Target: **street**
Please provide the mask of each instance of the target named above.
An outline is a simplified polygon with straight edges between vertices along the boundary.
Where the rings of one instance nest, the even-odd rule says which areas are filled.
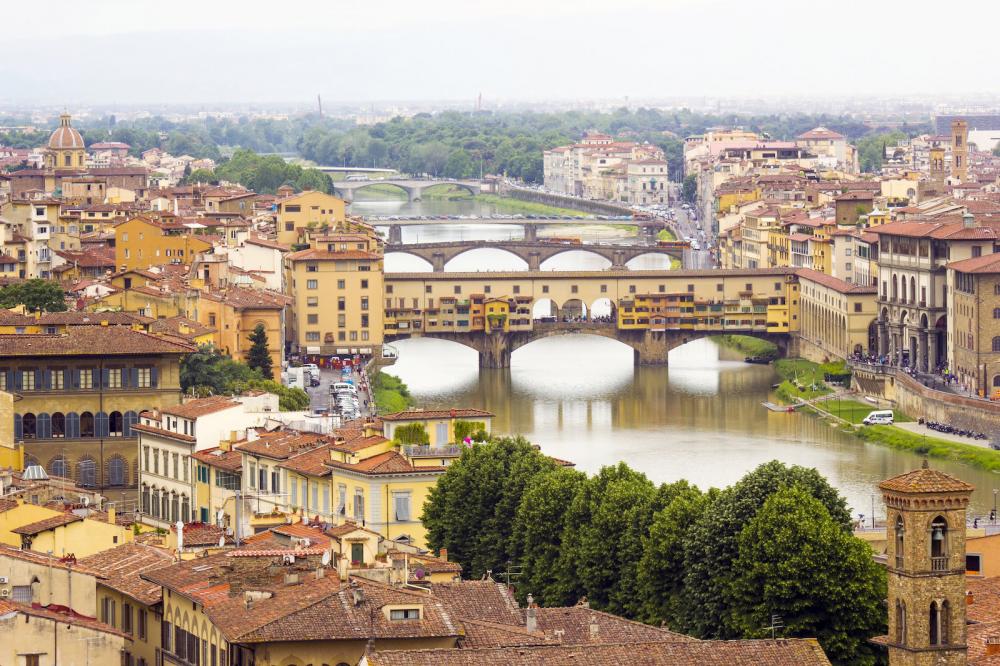
[[[685,252],[684,263],[684,268],[691,269],[708,269],[713,267],[710,250],[706,249],[707,242],[715,241],[702,232],[701,225],[702,221],[693,222],[689,213],[677,204],[674,208],[676,219],[673,225],[679,240],[683,240],[688,237],[698,242],[702,249],[698,250],[691,249]]]
[[[332,368],[320,368],[320,386],[310,387],[306,390],[310,398],[310,409],[314,414],[319,410],[325,410],[329,409],[331,414],[339,414],[334,403],[333,397],[329,390],[331,384],[343,381],[341,370]],[[359,408],[358,418],[366,418],[371,414],[372,406],[372,399],[369,385],[362,370],[353,369],[349,377],[357,389],[358,394]]]

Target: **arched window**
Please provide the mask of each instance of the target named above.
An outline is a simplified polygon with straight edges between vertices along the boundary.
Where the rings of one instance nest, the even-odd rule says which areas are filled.
[[[905,604],[902,600],[897,600],[896,609],[896,632],[895,636],[897,644],[904,644],[906,641],[906,615]]]
[[[941,622],[940,611],[937,601],[932,601],[930,606],[929,623],[929,641],[930,645],[941,645]]]
[[[108,463],[108,485],[113,486],[122,486],[126,485],[126,463],[124,459],[119,456],[115,456],[110,459]]]
[[[942,645],[947,645],[950,641],[949,635],[950,617],[950,606],[948,601],[946,600],[940,602],[940,610],[939,614],[940,620],[940,640]]]
[[[48,470],[50,475],[68,478],[69,474],[68,465],[66,461],[61,455],[52,459],[49,463]]]
[[[190,501],[188,495],[182,496],[180,515],[180,520],[186,523],[189,522],[190,516]]]
[[[905,529],[903,520],[901,516],[898,516],[895,527],[895,566],[898,568],[902,568],[904,564],[904,537]]]
[[[1000,336],[996,336],[992,338],[992,352],[1000,352]]]
[[[66,422],[66,438],[80,438],[80,416],[74,412],[67,413],[65,418]]]
[[[932,571],[946,571],[948,567],[948,551],[947,547],[948,537],[948,528],[946,520],[941,516],[937,516],[931,523],[931,557]]]
[[[993,318],[996,319],[1000,319],[1000,308],[994,308],[993,311]]]
[[[66,418],[64,414],[60,412],[56,412],[51,415],[51,420],[52,438],[66,438]]]
[[[907,301],[907,284],[906,279],[904,276],[900,281],[900,301],[904,303]]]
[[[77,474],[78,482],[81,486],[88,487],[96,486],[96,464],[94,460],[90,458],[81,459],[77,466]]]
[[[23,415],[21,420],[22,424],[22,439],[35,439],[37,431],[37,421],[36,416],[32,413],[28,413]]]
[[[916,299],[916,295],[915,278],[911,276],[910,281],[910,303],[914,303]]]
[[[149,512],[152,516],[154,518],[158,519],[160,515],[160,510],[161,506],[160,501],[160,494],[158,489],[152,489],[151,498],[149,505]]]
[[[151,513],[150,492],[148,485],[143,484],[140,497],[140,510],[147,515]]]
[[[894,274],[892,275],[891,292],[891,296],[892,300],[896,300],[898,296],[897,276]]]
[[[163,520],[170,521],[170,513],[169,515],[170,506],[169,493],[163,492],[161,499],[161,517]]]
[[[124,434],[124,418],[121,412],[114,411],[109,414],[109,436],[114,437],[122,437]]]
[[[175,522],[178,520],[179,512],[179,501],[177,493],[171,493],[171,509],[170,518],[171,522]]]
[[[93,438],[95,435],[95,422],[94,415],[90,412],[82,412],[79,417],[79,436],[83,438]]]

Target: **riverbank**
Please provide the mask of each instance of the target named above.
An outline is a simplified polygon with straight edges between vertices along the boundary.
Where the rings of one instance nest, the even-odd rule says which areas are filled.
[[[371,377],[370,382],[374,401],[379,414],[384,414],[402,411],[415,404],[415,400],[410,393],[406,384],[395,376],[379,371]]]
[[[721,346],[735,350],[750,356],[758,356],[773,359],[777,356],[778,352],[777,346],[765,340],[745,335],[726,335],[713,336],[712,340]]]
[[[843,362],[825,364],[821,365],[804,359],[796,358],[775,360],[774,369],[782,380],[776,390],[777,397],[782,401],[788,404],[794,404],[800,400],[811,400],[833,392],[824,381],[826,374],[841,374],[847,369]]]

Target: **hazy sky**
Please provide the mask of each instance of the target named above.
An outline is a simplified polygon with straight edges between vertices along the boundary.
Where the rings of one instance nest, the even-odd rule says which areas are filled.
[[[52,0],[32,3],[3,3],[4,56],[0,61],[0,102],[79,104],[148,102],[307,101],[322,93],[325,101],[472,99],[481,91],[485,99],[661,98],[688,95],[735,96],[999,93],[1000,54],[995,41],[1000,19],[998,0],[838,0],[830,3],[805,0],[245,0]]]

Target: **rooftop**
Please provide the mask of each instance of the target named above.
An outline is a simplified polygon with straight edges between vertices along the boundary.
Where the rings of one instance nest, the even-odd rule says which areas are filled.
[[[925,460],[923,468],[896,476],[881,482],[879,488],[887,491],[907,493],[970,493],[974,490],[974,486],[938,470],[930,469]]]
[[[160,354],[186,354],[194,351],[195,347],[175,339],[163,338],[123,326],[95,326],[82,325],[69,327],[61,334],[0,334],[0,356],[10,357],[61,356],[114,356]]]
[[[454,418],[491,418],[496,415],[488,411],[474,408],[460,408],[462,409],[440,410],[409,410],[382,415],[381,418],[384,421],[401,421]]]
[[[126,543],[79,560],[81,564],[103,572],[105,580],[101,583],[146,605],[152,605],[161,601],[161,587],[139,577],[142,572],[170,565],[174,561],[169,553],[162,549],[136,543]]]

